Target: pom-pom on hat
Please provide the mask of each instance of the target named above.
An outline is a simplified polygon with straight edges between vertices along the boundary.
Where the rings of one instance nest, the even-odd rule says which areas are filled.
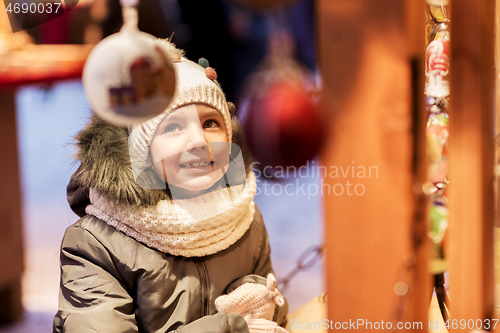
[[[170,105],[163,113],[141,124],[134,125],[130,128],[129,143],[129,151],[132,164],[133,174],[136,179],[143,170],[151,165],[149,158],[149,148],[155,132],[161,122],[170,111],[192,104],[203,104],[212,107],[221,113],[224,120],[228,141],[231,142],[232,135],[231,116],[225,96],[220,86],[211,71],[208,75],[205,68],[199,64],[189,60],[184,57],[184,52],[176,48],[175,45],[166,40],[158,39],[158,46],[163,48],[168,54],[173,63],[177,82],[174,95]]]

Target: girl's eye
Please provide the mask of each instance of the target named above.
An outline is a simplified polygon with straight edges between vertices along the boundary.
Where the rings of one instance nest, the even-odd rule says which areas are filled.
[[[205,122],[203,127],[206,128],[211,128],[220,127],[219,123],[216,120],[210,119],[206,121]]]
[[[172,123],[174,124],[169,124],[165,129],[165,133],[171,133],[181,130],[180,126],[178,124]]]

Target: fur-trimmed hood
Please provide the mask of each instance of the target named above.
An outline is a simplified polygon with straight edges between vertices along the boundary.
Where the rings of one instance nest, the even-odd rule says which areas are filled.
[[[88,124],[75,136],[75,143],[77,150],[75,157],[80,166],[73,176],[68,187],[68,199],[72,208],[76,211],[79,205],[87,206],[88,202],[88,188],[94,188],[104,194],[114,203],[132,206],[148,206],[155,205],[162,200],[166,200],[170,198],[169,192],[165,190],[141,188],[135,181],[130,161],[128,141],[128,129],[123,127],[117,127],[106,122],[93,114]],[[238,121],[233,115],[232,120],[233,133],[232,142],[241,148],[243,155],[246,173],[251,172],[252,157],[248,150]],[[143,172],[142,178],[148,181],[160,181],[151,167]],[[159,188],[157,185],[150,188]],[[84,212],[80,210],[79,215]]]
[[[128,137],[128,132],[127,128],[111,125],[95,115],[93,115],[90,121],[83,130],[78,133],[74,139],[78,150],[75,158],[82,163],[73,177],[84,188],[94,188],[105,194],[110,199],[116,203],[137,206],[143,205],[148,206],[155,204],[159,201],[168,199],[168,195],[162,190],[144,189],[137,185],[133,175],[129,156]]]

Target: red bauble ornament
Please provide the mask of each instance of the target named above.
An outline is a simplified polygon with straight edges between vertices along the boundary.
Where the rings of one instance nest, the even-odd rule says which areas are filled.
[[[257,74],[252,83],[249,106],[246,112],[246,116],[243,122],[243,127],[248,144],[257,160],[261,163],[260,168],[270,166],[276,171],[278,167],[301,166],[314,157],[320,147],[324,134],[323,117],[313,99],[313,94],[304,87],[304,75],[295,68],[281,68],[277,71],[268,69]]]

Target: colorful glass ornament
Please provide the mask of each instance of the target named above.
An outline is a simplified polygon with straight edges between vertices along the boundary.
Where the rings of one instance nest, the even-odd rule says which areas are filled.
[[[426,73],[428,77],[428,81],[425,92],[429,96],[441,97],[449,95],[449,83],[443,78],[448,74],[449,66],[449,41],[448,34],[443,32],[437,35],[437,38],[429,44],[426,50]]]
[[[448,2],[443,0],[427,0],[428,5],[428,10],[426,14],[428,22],[426,27],[427,33],[426,37],[428,45],[426,51],[426,75],[427,79],[425,92],[426,96],[445,97],[449,95],[449,85],[447,77],[449,66],[449,45],[450,37],[448,27],[448,10],[447,6]]]
[[[448,200],[446,196],[446,189],[449,181],[448,176],[448,142],[449,132],[448,97],[450,92],[448,78],[450,54],[450,35],[448,29],[448,0],[426,0],[428,4],[427,17],[428,23],[426,27],[428,45],[425,54],[426,67],[425,72],[427,80],[425,90],[427,98],[429,116],[426,126],[426,132],[428,161],[428,180],[423,189],[430,197],[428,220],[429,224],[428,231],[428,236],[431,241],[431,259],[429,265],[430,273],[437,275],[443,274],[447,268],[447,264],[444,252],[443,242],[448,225]]]
[[[431,114],[427,123],[428,168],[428,180],[434,184],[439,184],[440,189],[437,188],[436,191],[442,189],[442,187],[446,186],[447,180],[446,182],[448,171],[448,147],[449,125],[449,115],[445,112]]]
[[[429,232],[429,236],[433,243],[437,244],[441,243],[444,237],[446,230],[448,226],[448,216],[449,214],[447,204],[447,197],[442,196],[435,199],[430,206],[430,217],[431,224]]]

